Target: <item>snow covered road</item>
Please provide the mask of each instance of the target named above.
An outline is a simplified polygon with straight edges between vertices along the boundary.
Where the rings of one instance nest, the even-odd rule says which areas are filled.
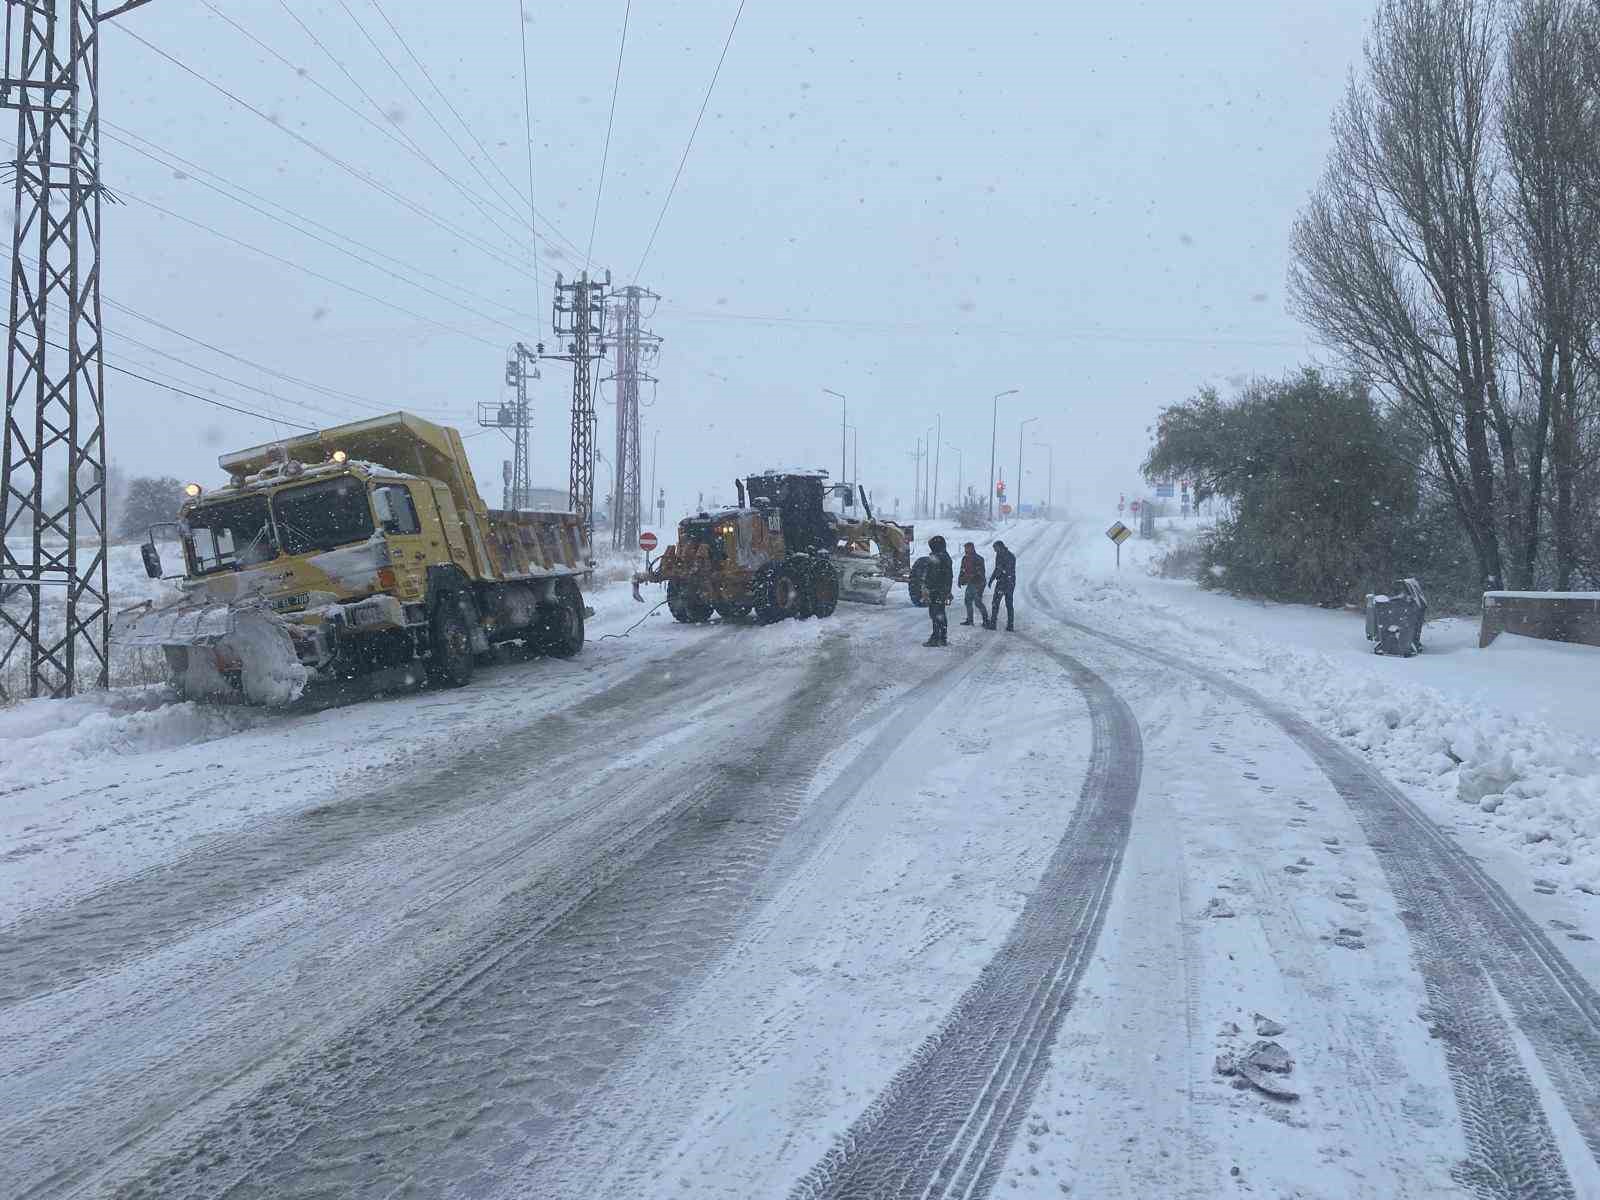
[[[950,651],[922,650],[927,618],[895,596],[886,610],[844,606],[834,619],[761,628],[648,624],[625,641],[593,642],[576,661],[506,664],[469,686],[280,718],[137,701],[132,717],[85,713],[100,742],[52,755],[37,782],[7,784],[0,847],[0,1196],[890,1197],[895,1196],[1600,1196],[1600,1009],[1589,942],[1553,941],[1511,893],[1503,862],[1490,874],[1410,796],[1196,628],[1109,626],[1077,570],[1083,539],[1068,524],[1007,529],[1025,576],[1018,635],[953,628]],[[635,612],[604,597],[597,628],[620,632]],[[133,719],[156,730],[141,745],[109,736]],[[1600,924],[1562,900],[1571,935]]]

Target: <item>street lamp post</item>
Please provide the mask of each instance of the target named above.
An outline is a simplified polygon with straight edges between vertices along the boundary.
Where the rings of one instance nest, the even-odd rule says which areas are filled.
[[[1039,448],[1045,448],[1049,456],[1047,503],[1045,511],[1048,517],[1053,511],[1053,445],[1045,443],[1033,443]]]
[[[935,427],[929,426],[924,434],[925,457],[923,469],[923,504],[925,515],[932,519],[937,517],[934,504],[930,502],[931,476],[929,460],[934,457],[935,447],[933,439]]]
[[[991,475],[989,487],[988,506],[988,511],[991,521],[994,516],[994,502],[997,478],[996,473],[996,452],[998,399],[1010,395],[1015,394],[1021,389],[1011,389],[995,394],[993,402],[991,444]]]
[[[1023,435],[1026,425],[1039,419],[1036,416],[1022,420],[1019,424],[1019,443],[1018,466],[1015,495],[1013,499],[1014,509],[1019,519],[1021,515],[1022,461],[1023,445]]]
[[[933,505],[933,515],[936,519],[938,515],[938,491],[940,467],[940,458],[942,447],[942,414],[936,414],[936,429],[934,447],[934,467],[932,497]]]
[[[843,394],[828,388],[823,388],[824,393],[837,397],[841,400],[841,462],[840,473],[841,477],[845,476],[847,468],[846,447],[847,412],[847,399]]]

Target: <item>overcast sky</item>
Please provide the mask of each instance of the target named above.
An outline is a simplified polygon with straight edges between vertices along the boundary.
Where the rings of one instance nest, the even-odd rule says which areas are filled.
[[[1031,416],[1023,499],[1042,496],[1051,443],[1056,497],[1094,515],[1134,488],[1154,413],[1208,381],[1284,371],[1314,352],[1283,303],[1289,225],[1323,165],[1330,111],[1359,52],[1371,0],[1055,4],[747,0],[705,120],[639,281],[662,295],[652,326],[665,339],[645,423],[645,487],[656,433],[669,517],[739,473],[781,464],[840,469],[840,404],[823,387],[847,394],[865,481],[887,508],[911,493],[914,441],[942,417],[941,492],[953,496],[957,472],[988,482],[993,393],[1020,389],[1000,402],[999,459],[1013,481],[1020,419]],[[320,426],[402,406],[461,426],[489,502],[498,504],[504,438],[475,428],[476,403],[500,398],[506,344],[547,340],[553,272],[581,270],[594,211],[625,0],[527,1],[540,267],[531,273],[518,0],[214,0],[155,0],[107,29],[102,50],[103,181],[122,201],[104,219],[108,361],[248,409]],[[736,10],[738,0],[634,0],[592,253],[595,268],[632,280]],[[280,428],[111,373],[107,385],[112,456],[126,473],[168,472],[215,482],[217,452],[272,439]],[[551,362],[535,388],[534,483],[565,487],[570,372]],[[316,391],[204,348],[180,333],[326,389]],[[602,452],[611,457],[610,384],[599,397]],[[322,244],[223,194],[309,227]],[[430,88],[406,46],[449,98],[465,127]]]

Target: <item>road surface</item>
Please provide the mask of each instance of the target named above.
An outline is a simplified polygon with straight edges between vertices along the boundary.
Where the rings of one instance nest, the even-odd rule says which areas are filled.
[[[1562,936],[1379,771],[1275,698],[1169,641],[1129,636],[1076,606],[1059,583],[1076,540],[1066,523],[1008,530],[1023,576],[1016,634],[953,627],[949,650],[922,649],[927,617],[902,602],[776,627],[649,624],[625,638],[593,642],[576,661],[503,664],[460,691],[426,692],[313,713],[194,715],[204,737],[8,770],[3,800],[36,814],[0,843],[0,1194],[9,1197],[833,1197],[1600,1196],[1600,1007],[1590,947]]]

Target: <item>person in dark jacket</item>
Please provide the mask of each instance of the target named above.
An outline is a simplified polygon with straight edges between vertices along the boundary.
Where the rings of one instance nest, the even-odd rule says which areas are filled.
[[[930,561],[924,579],[924,596],[929,609],[932,631],[924,646],[947,646],[947,619],[946,608],[951,602],[954,577],[952,560],[947,552],[945,538],[935,535],[929,539]]]
[[[989,613],[983,599],[986,582],[986,564],[984,558],[976,552],[975,543],[968,541],[964,546],[964,553],[960,568],[958,583],[963,587],[966,615],[963,626],[974,625],[974,605],[981,616],[985,626],[989,625]]]
[[[1005,601],[1007,620],[1006,631],[1014,631],[1014,619],[1013,596],[1016,580],[1016,560],[1003,541],[995,541],[995,563],[989,581],[994,587],[991,616],[986,620],[985,628],[992,630],[996,629],[1000,612],[1001,600]]]

